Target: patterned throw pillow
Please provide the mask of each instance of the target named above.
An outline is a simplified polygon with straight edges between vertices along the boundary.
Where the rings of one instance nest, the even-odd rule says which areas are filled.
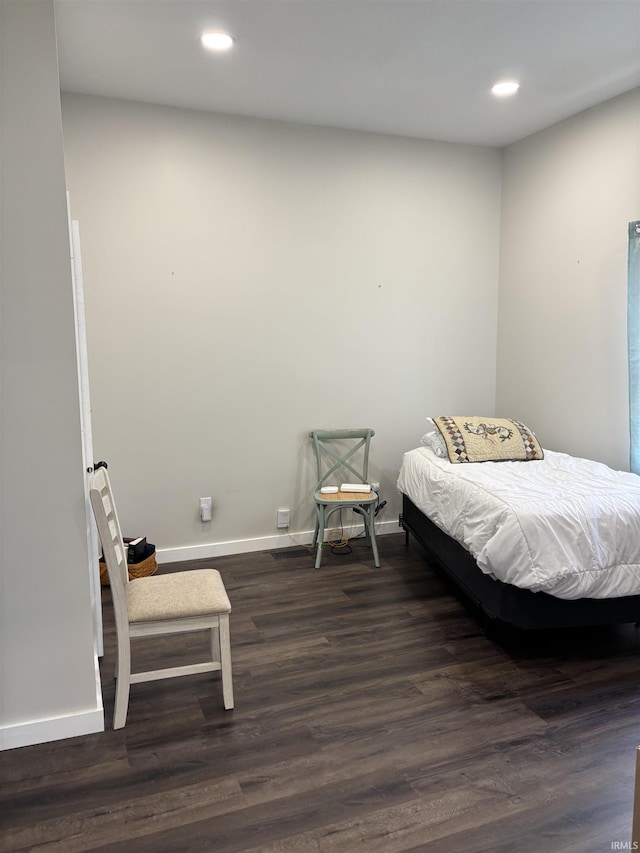
[[[433,419],[446,444],[449,460],[453,463],[495,461],[527,461],[544,459],[544,453],[534,433],[523,422],[512,419],[472,416],[443,416]]]

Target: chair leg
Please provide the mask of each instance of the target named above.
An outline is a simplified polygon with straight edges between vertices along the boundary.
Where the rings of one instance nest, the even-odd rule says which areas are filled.
[[[324,542],[325,520],[325,506],[321,504],[318,507],[318,517],[317,521],[318,533],[316,534],[317,548],[315,564],[316,569],[320,568],[322,557],[322,550]]]
[[[221,655],[219,633],[219,628],[211,628],[211,646],[212,660],[215,662],[221,662]]]
[[[375,535],[375,511],[372,503],[369,508],[368,521],[369,535],[374,558],[374,564],[376,567],[380,567],[380,563]]]
[[[229,625],[229,618],[228,614],[219,615],[219,627],[218,631],[213,631],[218,635],[220,651],[221,675],[224,707],[228,710],[233,709],[234,705],[234,701],[232,679],[232,672]]]
[[[128,636],[126,643],[118,642],[118,654],[116,668],[117,673],[113,725],[114,730],[124,727],[127,715],[130,690],[130,679],[131,667],[130,646]]]

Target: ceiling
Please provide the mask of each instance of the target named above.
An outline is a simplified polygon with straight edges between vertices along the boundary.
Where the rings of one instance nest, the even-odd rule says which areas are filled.
[[[454,142],[504,146],[640,84],[640,0],[219,0],[55,0],[62,91],[78,92],[188,108]],[[198,38],[204,30],[226,30],[236,39],[233,49],[222,55],[204,50]],[[516,77],[522,85],[515,97],[498,99],[489,92],[493,83],[503,77]]]

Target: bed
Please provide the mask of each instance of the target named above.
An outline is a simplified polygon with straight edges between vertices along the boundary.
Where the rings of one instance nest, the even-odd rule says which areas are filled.
[[[402,496],[401,527],[424,547],[432,564],[454,582],[476,609],[484,628],[504,624],[524,630],[640,622],[640,476],[610,469],[604,464],[530,446],[520,455],[510,456],[497,432],[488,437],[477,425],[505,423],[505,419],[456,418],[454,432],[449,418],[433,420],[439,428],[424,436],[421,445],[405,454],[397,483]],[[456,464],[460,454],[464,457],[473,442],[486,459],[468,464]],[[519,431],[519,422],[511,421],[516,442],[534,433]],[[476,431],[469,441],[459,435],[466,426]]]

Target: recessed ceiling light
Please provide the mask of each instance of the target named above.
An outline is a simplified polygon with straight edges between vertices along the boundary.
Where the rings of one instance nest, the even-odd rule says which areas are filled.
[[[501,96],[506,96],[514,94],[519,90],[519,83],[515,81],[500,81],[493,86],[491,91],[494,95]]]
[[[209,32],[201,35],[201,41],[203,45],[209,49],[221,51],[227,50],[233,45],[233,38],[228,34],[221,32]]]

